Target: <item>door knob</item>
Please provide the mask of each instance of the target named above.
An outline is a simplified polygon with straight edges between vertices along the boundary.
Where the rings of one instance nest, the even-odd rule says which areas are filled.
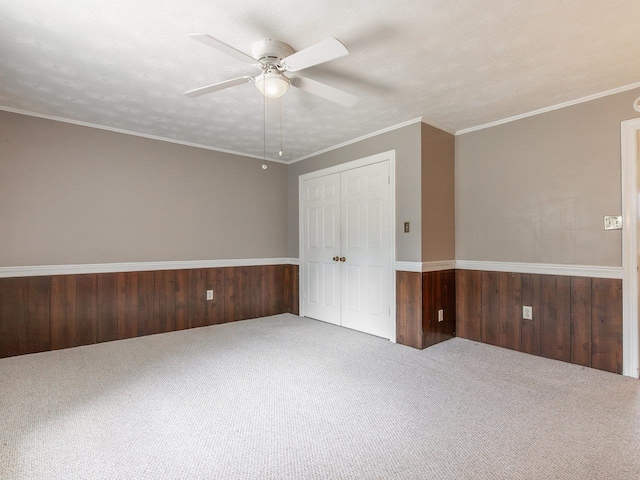
[[[345,262],[346,261],[346,257],[340,257],[340,259],[338,259],[342,262]]]
[[[333,259],[333,261],[339,261],[339,257],[338,256],[334,256]]]

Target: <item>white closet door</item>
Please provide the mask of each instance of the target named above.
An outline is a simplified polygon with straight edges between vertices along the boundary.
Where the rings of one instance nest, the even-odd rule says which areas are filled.
[[[340,297],[341,293],[340,262],[333,259],[340,256],[340,173],[303,181],[303,210],[304,214],[303,235],[304,263],[303,282],[303,309],[305,316],[340,325]]]
[[[390,337],[390,304],[392,283],[390,277],[390,205],[389,162],[384,162],[342,172],[341,178],[341,255],[345,260],[341,264],[341,280],[342,286],[341,317],[343,326],[386,338]]]

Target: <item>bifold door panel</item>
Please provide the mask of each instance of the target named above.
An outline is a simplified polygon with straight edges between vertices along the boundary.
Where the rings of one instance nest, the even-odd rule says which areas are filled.
[[[306,316],[387,338],[391,335],[390,311],[392,280],[390,242],[391,228],[389,162],[382,162],[330,175],[308,180],[303,183],[303,253],[304,263],[303,292],[304,312]]]

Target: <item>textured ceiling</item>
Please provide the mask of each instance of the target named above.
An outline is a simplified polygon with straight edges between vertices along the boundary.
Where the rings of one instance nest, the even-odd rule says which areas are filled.
[[[635,0],[529,1],[505,0],[395,0],[215,1],[181,0],[0,0],[0,105],[23,110],[255,155],[263,155],[262,98],[252,83],[191,100],[181,94],[185,90],[256,72],[241,62],[187,38],[188,33],[206,32],[250,54],[252,42],[266,37],[282,39],[298,50],[332,35],[349,47],[350,56],[304,71],[306,75],[360,96],[360,101],[350,110],[292,88],[284,97],[284,160],[291,160],[377,130],[422,116],[424,122],[456,131],[608,90],[640,81],[639,2]],[[267,157],[276,157],[279,146],[279,128],[268,127]]]

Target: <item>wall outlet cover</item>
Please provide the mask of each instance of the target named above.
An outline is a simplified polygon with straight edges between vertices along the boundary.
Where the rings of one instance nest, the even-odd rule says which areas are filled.
[[[523,319],[527,320],[531,320],[533,319],[532,312],[532,306],[523,306],[522,309],[523,309],[522,316],[523,314]]]
[[[439,309],[441,310],[438,310],[438,322],[442,322],[444,320],[443,315],[443,309]]]
[[[209,300],[213,300],[213,290],[207,290],[206,293],[206,299]]]

